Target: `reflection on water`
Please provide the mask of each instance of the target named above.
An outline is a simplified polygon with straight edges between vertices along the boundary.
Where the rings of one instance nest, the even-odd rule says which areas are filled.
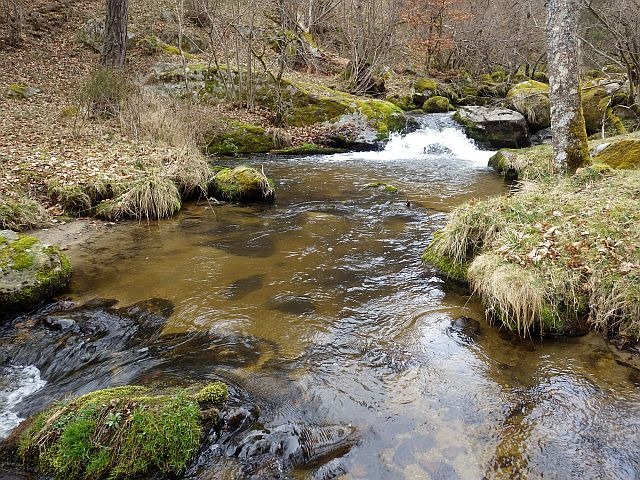
[[[277,426],[283,423],[350,424],[356,427],[362,439],[346,458],[347,478],[365,479],[470,478],[638,478],[640,474],[640,388],[635,372],[615,363],[603,341],[596,336],[545,343],[517,340],[485,324],[481,306],[458,287],[446,284],[433,269],[420,265],[420,254],[451,208],[466,199],[501,193],[503,183],[485,168],[487,153],[476,151],[458,131],[448,131],[446,125],[395,141],[390,152],[290,159],[255,158],[279,184],[276,206],[189,205],[174,219],[160,223],[119,225],[70,254],[76,267],[71,289],[74,298],[81,301],[96,297],[114,298],[125,305],[155,297],[169,300],[175,307],[164,334],[197,331],[254,336],[277,346],[249,368],[227,366],[253,395],[262,399],[263,421]],[[398,186],[398,195],[364,187],[375,180]]]

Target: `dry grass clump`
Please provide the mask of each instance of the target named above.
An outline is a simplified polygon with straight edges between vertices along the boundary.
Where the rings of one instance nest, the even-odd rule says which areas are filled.
[[[450,221],[436,236],[425,257],[441,257],[439,264],[449,264],[452,271],[466,271],[467,278],[475,292],[482,298],[490,314],[510,329],[526,335],[534,331],[542,333],[567,333],[588,327],[613,332],[640,340],[640,199],[640,171],[601,172],[589,167],[570,179],[548,179],[543,182],[524,184],[518,193],[464,205],[453,212]]]
[[[49,216],[43,206],[36,201],[25,197],[20,197],[16,199],[0,196],[0,229],[8,229],[16,231],[22,231],[34,228],[42,227],[48,223]]]
[[[111,220],[115,220],[124,218],[142,220],[158,220],[171,217],[181,209],[181,196],[177,186],[166,174],[156,170],[141,172],[138,178],[134,179],[126,185],[125,192],[113,199],[101,202],[96,209],[96,216]]]

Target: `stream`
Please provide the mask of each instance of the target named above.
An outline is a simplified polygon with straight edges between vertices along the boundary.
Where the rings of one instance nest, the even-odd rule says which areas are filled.
[[[436,270],[421,263],[420,256],[453,207],[472,198],[482,198],[506,192],[503,180],[485,166],[491,153],[477,149],[446,114],[423,116],[419,131],[392,138],[383,151],[306,157],[259,157],[244,160],[260,166],[277,182],[276,205],[187,204],[176,217],[162,222],[117,224],[68,251],[75,272],[65,299],[39,312],[47,327],[26,335],[31,317],[20,317],[0,331],[5,366],[0,368],[0,439],[24,418],[55,400],[113,385],[156,382],[174,384],[220,378],[232,385],[232,392],[260,412],[252,427],[271,432],[290,425],[337,426],[354,431],[357,439],[337,455],[285,471],[285,478],[414,479],[571,478],[640,479],[640,371],[617,364],[605,341],[596,335],[555,340],[519,339],[487,323],[481,305],[465,288],[445,281]],[[241,448],[206,454],[186,475],[193,479],[245,478],[234,460]],[[397,193],[366,185],[380,181],[399,188]]]

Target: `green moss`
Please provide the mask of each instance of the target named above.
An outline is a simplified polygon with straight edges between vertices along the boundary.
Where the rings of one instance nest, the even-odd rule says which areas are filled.
[[[422,108],[426,113],[442,113],[454,110],[450,102],[447,98],[440,96],[433,96],[426,100]]]
[[[48,298],[56,293],[68,283],[72,273],[72,268],[68,260],[58,247],[53,246],[43,247],[35,238],[20,234],[17,239],[5,238],[0,244],[0,271],[4,271],[5,279],[9,287],[0,291],[0,316],[17,311],[35,307],[44,299]]]
[[[594,161],[608,166],[615,169],[640,169],[640,138],[629,138],[616,141],[607,147],[594,158]]]
[[[273,136],[265,131],[262,127],[255,125],[229,120],[223,124],[219,124],[213,133],[207,136],[206,141],[206,149],[207,153],[215,155],[228,155],[258,153],[267,153],[275,148]]]
[[[438,83],[436,80],[428,78],[422,78],[415,81],[413,87],[416,92],[423,93],[427,92],[436,93],[438,90]]]
[[[26,98],[28,86],[24,84],[20,83],[13,83],[8,85],[8,95],[17,98]]]
[[[253,168],[245,166],[240,166],[232,169],[228,168],[219,171],[215,176],[211,186],[211,194],[218,198],[229,201],[273,201],[275,198],[275,189],[272,182],[260,172]]]
[[[203,387],[195,396],[196,401],[200,404],[209,404],[219,406],[228,400],[229,393],[227,385],[221,382],[216,382]]]
[[[56,406],[38,415],[20,438],[18,452],[23,461],[36,466],[44,473],[59,479],[129,478],[138,476],[175,475],[183,472],[197,451],[202,433],[202,420],[198,403],[184,390],[178,390],[165,394],[155,394],[144,387],[118,387],[98,391]]]
[[[3,236],[4,242],[0,243],[0,270],[9,269],[20,271],[32,267],[34,262],[34,257],[31,249],[38,241],[36,238],[21,234],[16,241],[9,242]]]
[[[277,155],[328,155],[347,152],[345,149],[323,147],[312,143],[305,143],[301,145],[285,148],[283,149],[273,150],[269,153]]]
[[[461,282],[468,282],[468,264],[465,262],[458,262],[441,253],[441,244],[444,235],[442,231],[437,231],[431,243],[424,252],[422,256],[422,261],[435,267],[448,278],[454,280]]]
[[[384,182],[378,181],[379,182],[375,182],[367,184],[364,188],[369,189],[380,189],[385,191],[385,192],[394,194],[398,193],[398,188],[392,185],[388,184]]]
[[[386,100],[392,103],[404,111],[412,111],[421,108],[415,104],[413,100],[413,95],[394,95],[386,98],[388,99]]]

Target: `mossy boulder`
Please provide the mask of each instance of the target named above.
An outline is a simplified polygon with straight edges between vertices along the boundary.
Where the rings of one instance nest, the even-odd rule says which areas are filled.
[[[263,174],[254,168],[246,166],[240,166],[233,168],[225,168],[221,170],[216,174],[210,187],[210,194],[217,198],[228,201],[243,201],[247,202],[264,201],[273,201],[275,198],[275,189],[272,181]]]
[[[276,148],[275,147],[273,136],[260,126],[231,120],[218,123],[214,126],[212,132],[205,138],[206,152],[213,155],[228,155],[261,153],[266,153]]]
[[[618,134],[625,133],[624,127],[612,108],[628,100],[628,95],[622,84],[618,82],[610,81],[606,79],[597,79],[584,83],[581,90],[583,111],[585,122],[585,126],[589,135],[600,132],[604,121],[605,129],[609,128]]]
[[[454,110],[448,98],[440,96],[433,96],[425,101],[422,108],[425,113],[443,113],[448,112]]]
[[[458,110],[453,118],[462,125],[469,136],[481,144],[495,148],[521,148],[530,145],[528,124],[524,116],[518,112],[509,109],[474,106],[467,106]]]
[[[26,465],[57,479],[82,480],[107,478],[111,479],[173,477],[184,472],[197,452],[206,429],[218,421],[218,408],[226,401],[228,394],[227,386],[219,382],[201,389],[178,389],[157,393],[146,387],[128,386],[104,389],[58,404],[32,418],[17,440],[17,454]]]
[[[23,83],[12,83],[7,86],[6,95],[11,98],[22,99],[26,99],[31,97],[41,92],[41,90]]]
[[[501,149],[489,159],[488,166],[494,169],[495,171],[504,175],[507,181],[520,180],[534,180],[546,177],[553,173],[553,149],[551,145],[544,144],[527,148],[517,149]]]
[[[511,88],[507,94],[507,98],[512,104],[514,109],[526,117],[528,123],[532,131],[537,131],[549,127],[551,123],[550,118],[549,85],[532,80],[529,80],[518,84]]]
[[[0,317],[35,307],[45,300],[58,292],[67,285],[71,277],[72,269],[68,260],[58,247],[45,245],[33,237],[7,230],[0,230]]]
[[[413,103],[416,105],[423,105],[430,97],[438,96],[447,98],[450,102],[455,103],[459,100],[460,95],[452,85],[446,84],[430,78],[419,78],[412,84],[413,98]]]
[[[601,164],[606,165],[614,169],[640,169],[640,136],[629,136],[612,142],[602,149],[600,149],[594,157],[594,164]]]

